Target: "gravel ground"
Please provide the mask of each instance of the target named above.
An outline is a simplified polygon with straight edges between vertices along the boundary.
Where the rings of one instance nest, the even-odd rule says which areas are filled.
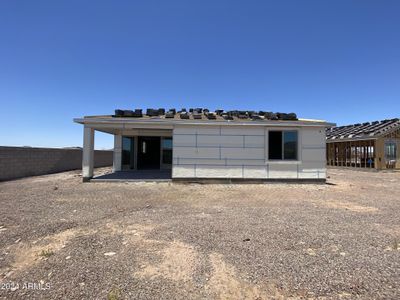
[[[400,299],[400,173],[369,172],[329,169],[328,185],[307,184],[213,185],[160,183],[81,183],[80,172],[67,172],[0,183],[0,298],[7,299],[108,299],[302,299],[306,298],[337,299]]]

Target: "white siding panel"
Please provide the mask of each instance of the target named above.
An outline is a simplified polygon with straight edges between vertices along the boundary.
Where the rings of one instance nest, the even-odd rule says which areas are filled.
[[[311,179],[326,178],[326,170],[325,161],[321,162],[303,162],[300,169],[299,178],[307,178]]]
[[[304,179],[325,179],[326,177],[326,170],[320,169],[322,170],[317,170],[304,172],[300,172],[299,174],[299,178]]]
[[[256,135],[263,136],[264,134],[264,127],[243,126],[231,127],[230,127],[222,126],[221,130],[221,134],[224,135]]]
[[[178,166],[173,166],[172,177],[175,178],[191,178],[195,177],[195,169],[193,164],[192,166],[188,165],[182,166],[180,165]]]
[[[325,165],[326,156],[326,153],[324,149],[302,149],[302,161],[305,162],[324,162]]]
[[[326,168],[325,163],[325,161],[321,162],[315,161],[306,161],[308,162],[303,162],[301,165],[300,170],[319,170],[324,169]]]
[[[196,134],[197,128],[193,126],[185,126],[179,125],[181,126],[176,126],[173,131],[174,136],[175,135],[184,134]]]
[[[174,158],[196,158],[200,159],[211,158],[219,159],[220,155],[219,148],[206,148],[186,147],[175,147],[173,151]]]
[[[318,179],[318,173],[316,172],[300,172],[299,174],[299,178],[304,179]]]
[[[267,178],[267,170],[265,166],[245,166],[244,169],[244,178],[259,178],[257,179]]]
[[[263,159],[264,157],[264,149],[262,148],[225,148],[221,149],[221,156],[224,160],[224,158],[231,159]]]
[[[196,136],[194,135],[174,135],[173,140],[173,147],[186,146],[191,146],[195,147],[196,143]]]
[[[206,146],[215,147],[243,147],[243,137],[241,136],[223,136],[203,135],[198,135],[197,138],[197,143],[198,147]]]
[[[249,166],[259,166],[264,167],[265,165],[265,160],[263,159],[226,159],[227,163],[227,165],[242,166],[242,165]]]
[[[190,177],[207,178],[245,178],[260,179],[264,178],[279,179],[314,179],[326,177],[325,156],[325,134],[323,128],[299,128],[299,161],[293,162],[266,162],[266,144],[268,144],[266,133],[270,128],[258,126],[187,126],[175,125],[173,141],[174,145],[173,152],[173,177],[178,178]]]
[[[206,135],[199,135],[197,138],[197,146],[200,147],[219,147],[220,143],[220,136]]]
[[[269,178],[280,179],[289,178],[287,179],[297,178],[297,165],[287,164],[270,164],[269,167]]]
[[[196,177],[203,178],[241,178],[242,176],[242,167],[233,167],[219,166],[215,165],[217,166],[197,166],[196,169]]]
[[[195,135],[196,133],[200,135],[219,135],[220,133],[220,126],[198,126],[192,125],[194,126],[188,126],[176,125],[173,131],[173,134],[180,135],[180,134],[184,134]]]
[[[265,143],[265,139],[264,135],[262,136],[246,136],[244,137],[245,143],[245,147],[264,147]]]
[[[223,147],[237,147],[242,148],[243,146],[243,136],[230,136],[224,135],[226,136],[220,136],[220,145]]]
[[[217,165],[225,165],[225,160],[215,159],[201,159],[191,158],[193,159],[185,158],[180,158],[179,160],[179,164],[184,165],[190,164],[191,165],[204,165],[208,166]]]
[[[325,132],[323,128],[302,128],[301,132],[302,145],[305,146],[311,145],[312,146],[323,146],[325,143]]]
[[[206,126],[202,127],[197,127],[196,132],[200,135],[220,135],[220,126]]]

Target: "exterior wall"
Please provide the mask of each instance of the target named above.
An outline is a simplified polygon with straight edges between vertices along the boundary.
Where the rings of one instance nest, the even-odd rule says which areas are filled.
[[[173,167],[172,178],[221,178],[244,179],[326,179],[325,154],[325,131],[323,127],[290,127],[240,126],[212,126],[178,125],[173,130]],[[268,133],[270,129],[277,130],[298,130],[298,161],[268,161]]]
[[[0,181],[1,181],[30,176],[48,174],[70,170],[79,169],[82,167],[82,149],[66,149],[44,148],[7,147],[0,147]],[[113,151],[106,151],[96,150],[94,156],[94,167],[100,167],[112,165],[112,159]]]
[[[325,128],[322,127],[318,128],[309,128],[305,127],[300,130],[301,159],[301,163],[299,167],[299,178],[310,178],[317,179],[321,178],[326,179],[326,141]]]
[[[382,138],[375,140],[376,161],[376,168],[377,170],[381,170],[386,168],[385,163],[384,144],[384,139]]]

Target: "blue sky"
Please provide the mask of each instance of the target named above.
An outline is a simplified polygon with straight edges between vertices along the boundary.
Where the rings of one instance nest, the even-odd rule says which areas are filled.
[[[73,118],[85,115],[110,114],[117,108],[131,109],[139,107],[199,107],[296,112],[300,117],[324,119],[341,124],[400,117],[400,1],[337,1],[104,1],[0,1],[0,124],[0,145],[21,145],[58,147],[82,145],[82,126],[72,122]],[[110,135],[96,134],[96,148],[112,148],[112,139]]]

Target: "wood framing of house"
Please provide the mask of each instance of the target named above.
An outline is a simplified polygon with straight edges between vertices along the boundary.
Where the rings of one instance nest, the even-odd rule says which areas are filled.
[[[391,120],[375,121],[375,122],[327,128],[326,133],[327,144],[326,149],[326,158],[328,166],[376,169],[378,170],[387,169],[400,169],[400,119],[389,119]]]

